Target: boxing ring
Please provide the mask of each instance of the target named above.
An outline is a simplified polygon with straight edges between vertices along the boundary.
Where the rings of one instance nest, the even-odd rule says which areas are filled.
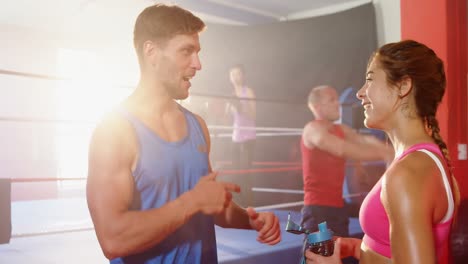
[[[0,263],[29,263],[33,260],[37,264],[66,263],[106,263],[107,261],[101,253],[88,212],[85,198],[68,198],[64,199],[12,202],[12,237],[9,244],[0,245]],[[215,228],[216,232],[219,263],[227,264],[290,263],[298,263],[300,257],[302,245],[302,237],[284,231],[288,214],[291,214],[291,218],[299,221],[301,212],[292,210],[260,208],[257,210],[268,210],[274,212],[279,217],[282,233],[282,241],[276,245],[272,246],[262,244],[256,241],[256,232],[251,230],[226,229],[219,227]],[[351,218],[350,231],[355,234],[360,232],[360,228],[356,218]]]
[[[28,263],[32,261],[39,264],[62,263],[103,263],[107,262],[100,250],[89,214],[85,197],[79,198],[67,198],[27,201],[17,201],[11,203],[12,238],[8,244],[0,245],[0,263]],[[256,232],[252,230],[227,229],[219,227],[215,228],[216,232],[219,263],[227,264],[290,263],[298,263],[301,255],[302,237],[284,231],[288,214],[291,214],[291,218],[298,222],[301,216],[300,211],[286,209],[301,206],[302,201],[257,207],[255,208],[260,211],[267,210],[275,213],[280,221],[282,236],[282,241],[276,245],[272,246],[262,244],[256,241]],[[349,232],[356,235],[361,232],[357,218],[350,218]],[[263,192],[280,192],[302,194],[300,190],[282,190],[266,188],[254,188],[254,191]],[[21,184],[25,180],[11,182],[15,184]],[[81,179],[71,179],[74,181],[85,182]]]
[[[82,199],[68,199],[63,200],[27,202],[13,205],[12,209],[13,223],[13,237],[8,245],[0,245],[0,263],[29,263],[32,259],[36,263],[106,263],[106,261],[99,248],[90,219],[87,215],[86,201]],[[295,263],[299,259],[302,240],[300,236],[282,231],[283,239],[279,244],[272,246],[261,244],[256,241],[256,232],[249,230],[238,230],[216,227],[218,258],[220,263],[269,263],[273,260],[283,260],[276,263]],[[281,221],[281,227],[284,231],[288,212],[292,217],[299,219],[300,215],[298,212],[283,210],[274,210]],[[33,218],[39,220],[31,222]],[[68,258],[75,255],[75,259]]]
[[[6,160],[0,182],[0,227],[11,228],[7,242],[1,239],[3,234],[0,229],[0,263],[15,264],[31,262],[41,264],[64,263],[108,263],[100,249],[89,214],[85,196],[87,148],[87,139],[95,124],[95,120],[85,119],[69,119],[59,116],[14,116],[0,115],[0,126],[18,140],[4,148],[12,148],[22,140],[20,136],[34,134],[33,146],[38,145],[45,153],[32,149],[37,160]],[[241,177],[251,177],[254,200],[252,206],[259,211],[265,210],[272,211],[279,217],[282,231],[282,241],[274,246],[264,245],[256,241],[256,232],[251,230],[227,229],[216,227],[217,246],[219,262],[224,264],[297,263],[301,256],[302,236],[284,232],[288,213],[296,222],[300,222],[300,212],[303,202],[301,164],[299,146],[302,127],[290,127],[260,126],[253,128],[257,131],[256,154],[251,166],[241,170],[233,167],[225,148],[231,141],[232,126],[223,121],[223,116],[216,116],[224,102],[233,98],[220,96],[198,95],[194,94],[186,107],[203,116],[207,122],[210,131],[212,144],[211,160],[213,168],[218,171],[220,180],[237,180]],[[48,76],[0,70],[0,78],[13,78],[15,82],[22,78],[38,80],[46,87],[45,81],[59,82],[61,86],[67,83],[66,79]],[[362,192],[348,184],[345,191],[347,199],[359,199],[363,196]],[[350,233],[358,236],[361,232],[357,218],[351,216],[349,228]],[[298,112],[298,106],[289,106],[290,112],[272,114],[279,118],[290,116]],[[66,143],[73,153],[50,151],[60,143]],[[263,108],[279,102],[259,102],[259,108]],[[347,174],[352,172],[353,164],[348,164]],[[50,137],[51,133],[59,138],[55,141]],[[64,162],[62,166],[56,166],[54,162]],[[46,159],[48,155],[52,156],[51,160]]]

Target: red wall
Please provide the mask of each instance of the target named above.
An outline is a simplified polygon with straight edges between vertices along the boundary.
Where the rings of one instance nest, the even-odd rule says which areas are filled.
[[[467,144],[468,133],[467,128],[468,115],[467,102],[467,5],[466,0],[401,0],[401,25],[402,39],[413,39],[421,42],[432,48],[444,60],[447,79],[447,90],[437,115],[443,137],[448,145],[456,178],[460,186],[462,197],[468,198],[468,160],[458,160],[458,143]]]

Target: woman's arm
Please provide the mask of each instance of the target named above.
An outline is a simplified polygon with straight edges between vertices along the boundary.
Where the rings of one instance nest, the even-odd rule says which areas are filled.
[[[421,155],[427,155],[423,153],[412,153],[400,161],[387,172],[382,185],[381,200],[389,217],[390,225],[390,238],[393,263],[398,264],[408,263],[419,264],[436,263],[436,257],[434,237],[432,226],[433,226],[434,205],[437,198],[437,188],[434,188],[433,177],[436,172],[430,161],[425,157]]]

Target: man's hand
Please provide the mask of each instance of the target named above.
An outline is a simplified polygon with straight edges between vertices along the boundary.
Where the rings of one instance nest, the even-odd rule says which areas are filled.
[[[206,176],[202,177],[192,191],[192,195],[191,199],[195,204],[195,206],[199,207],[201,212],[208,215],[214,215],[223,213],[230,204],[232,199],[232,192],[240,192],[240,187],[236,184],[224,182],[220,182],[216,181],[217,172],[212,172]]]
[[[276,215],[270,212],[256,212],[253,208],[249,207],[246,210],[249,217],[249,222],[252,228],[258,232],[257,241],[270,245],[274,245],[281,241],[281,232],[278,217],[277,219]]]

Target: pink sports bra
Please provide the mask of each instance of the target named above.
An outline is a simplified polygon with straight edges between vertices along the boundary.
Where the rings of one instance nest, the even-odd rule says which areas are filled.
[[[389,220],[384,207],[381,202],[380,198],[381,190],[382,178],[376,184],[363,201],[360,211],[359,218],[361,227],[364,232],[363,243],[368,247],[379,254],[388,258],[392,258],[389,232],[390,230]],[[454,203],[451,188],[444,168],[441,162],[434,153],[442,157],[442,155],[438,146],[430,143],[423,143],[414,145],[402,153],[396,160],[400,160],[411,152],[418,151],[424,152],[432,158],[437,165],[441,173],[448,199],[448,208],[445,217],[438,223],[433,226],[434,231],[437,255],[440,256],[444,243],[448,238],[453,217],[454,207]]]

